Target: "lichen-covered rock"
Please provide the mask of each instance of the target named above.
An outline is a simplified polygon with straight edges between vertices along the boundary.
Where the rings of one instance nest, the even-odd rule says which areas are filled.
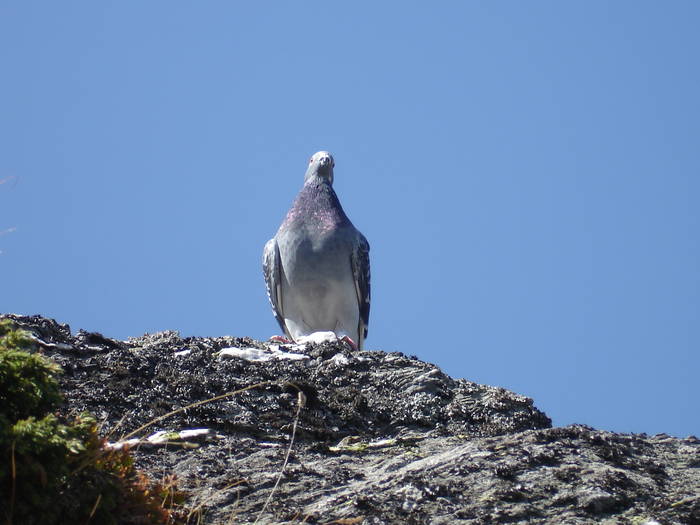
[[[341,343],[281,346],[242,338],[181,338],[175,331],[116,341],[82,331],[73,336],[68,327],[40,317],[9,317],[35,335],[39,345],[65,369],[60,381],[67,398],[66,411],[90,410],[104,421],[104,431],[117,443],[121,437],[140,438],[134,451],[138,466],[156,475],[172,472],[191,494],[192,523],[316,523],[376,524],[409,523],[650,523],[700,523],[700,442],[694,438],[616,434],[579,426],[551,428],[550,420],[526,398],[505,390],[450,378],[435,366],[398,353],[353,352]],[[292,432],[296,436],[285,469],[281,473]],[[208,436],[190,444],[187,436]],[[181,432],[208,427],[210,432]],[[176,436],[168,446],[163,435]]]

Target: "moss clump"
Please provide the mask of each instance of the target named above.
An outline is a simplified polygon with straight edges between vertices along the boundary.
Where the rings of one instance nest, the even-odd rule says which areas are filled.
[[[54,377],[61,369],[38,354],[32,354],[27,351],[33,348],[32,342],[26,335],[19,331],[12,330],[8,321],[1,321],[0,326],[0,418],[4,417],[11,422],[27,418],[33,415],[46,413],[53,409],[60,401],[59,387]]]
[[[104,442],[98,435],[95,419],[85,413],[72,421],[63,421],[53,413],[61,402],[56,376],[61,368],[36,352],[31,340],[24,334],[13,329],[8,321],[0,321],[0,510],[0,519],[9,525],[88,523],[92,525],[133,524],[175,524],[184,522],[183,495],[176,488],[172,480],[162,483],[154,483],[133,468],[133,460],[127,450],[109,451],[104,448]]]

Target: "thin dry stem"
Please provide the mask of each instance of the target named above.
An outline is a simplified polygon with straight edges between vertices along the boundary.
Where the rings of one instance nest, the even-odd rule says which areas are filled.
[[[264,513],[274,494],[281,480],[283,474],[288,462],[294,442],[301,409],[306,403],[306,395],[298,388],[298,400],[297,409],[294,420],[290,442],[286,454],[283,464],[276,481],[263,507],[259,513],[254,523],[255,525]]]
[[[7,520],[7,524],[11,525],[12,523],[14,508],[16,493],[16,469],[15,446],[15,441],[13,441],[11,447],[11,479],[12,477],[11,493],[10,508],[9,515]]]
[[[279,383],[274,381],[265,381],[234,391],[225,393],[205,400],[199,401],[172,411],[160,416],[141,426],[135,430],[121,437],[120,441],[126,440],[139,433],[143,430],[171,416],[189,409],[233,396],[252,389]]]
[[[90,522],[96,511],[100,503],[102,498],[102,494],[98,494],[98,496],[86,522],[86,525]]]

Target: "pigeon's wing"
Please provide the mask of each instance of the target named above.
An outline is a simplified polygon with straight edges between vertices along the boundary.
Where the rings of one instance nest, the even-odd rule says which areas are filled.
[[[284,320],[284,316],[282,310],[282,298],[281,294],[282,288],[282,268],[279,250],[276,239],[274,238],[266,242],[263,253],[263,272],[266,284],[267,294],[275,317],[283,332],[288,335]]]
[[[360,315],[359,326],[359,336],[358,347],[360,350],[368,332],[368,328],[370,308],[370,280],[369,243],[362,234],[358,232],[358,238],[351,255],[351,262]]]

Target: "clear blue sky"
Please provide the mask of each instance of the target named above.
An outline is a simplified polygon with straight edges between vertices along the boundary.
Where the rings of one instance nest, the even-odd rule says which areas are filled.
[[[373,297],[367,348],[414,354],[453,375],[526,393],[560,425],[576,422],[617,431],[700,435],[700,54],[700,2],[621,1],[615,2],[232,2],[228,1],[70,2],[9,1],[0,3],[0,180],[0,230],[17,229],[0,236],[0,311],[43,315],[118,339],[173,328],[185,335],[269,337],[278,330],[266,299],[260,265],[263,244],[272,236],[301,185],[308,156],[325,148],[336,158],[335,187],[349,216],[371,243]]]

